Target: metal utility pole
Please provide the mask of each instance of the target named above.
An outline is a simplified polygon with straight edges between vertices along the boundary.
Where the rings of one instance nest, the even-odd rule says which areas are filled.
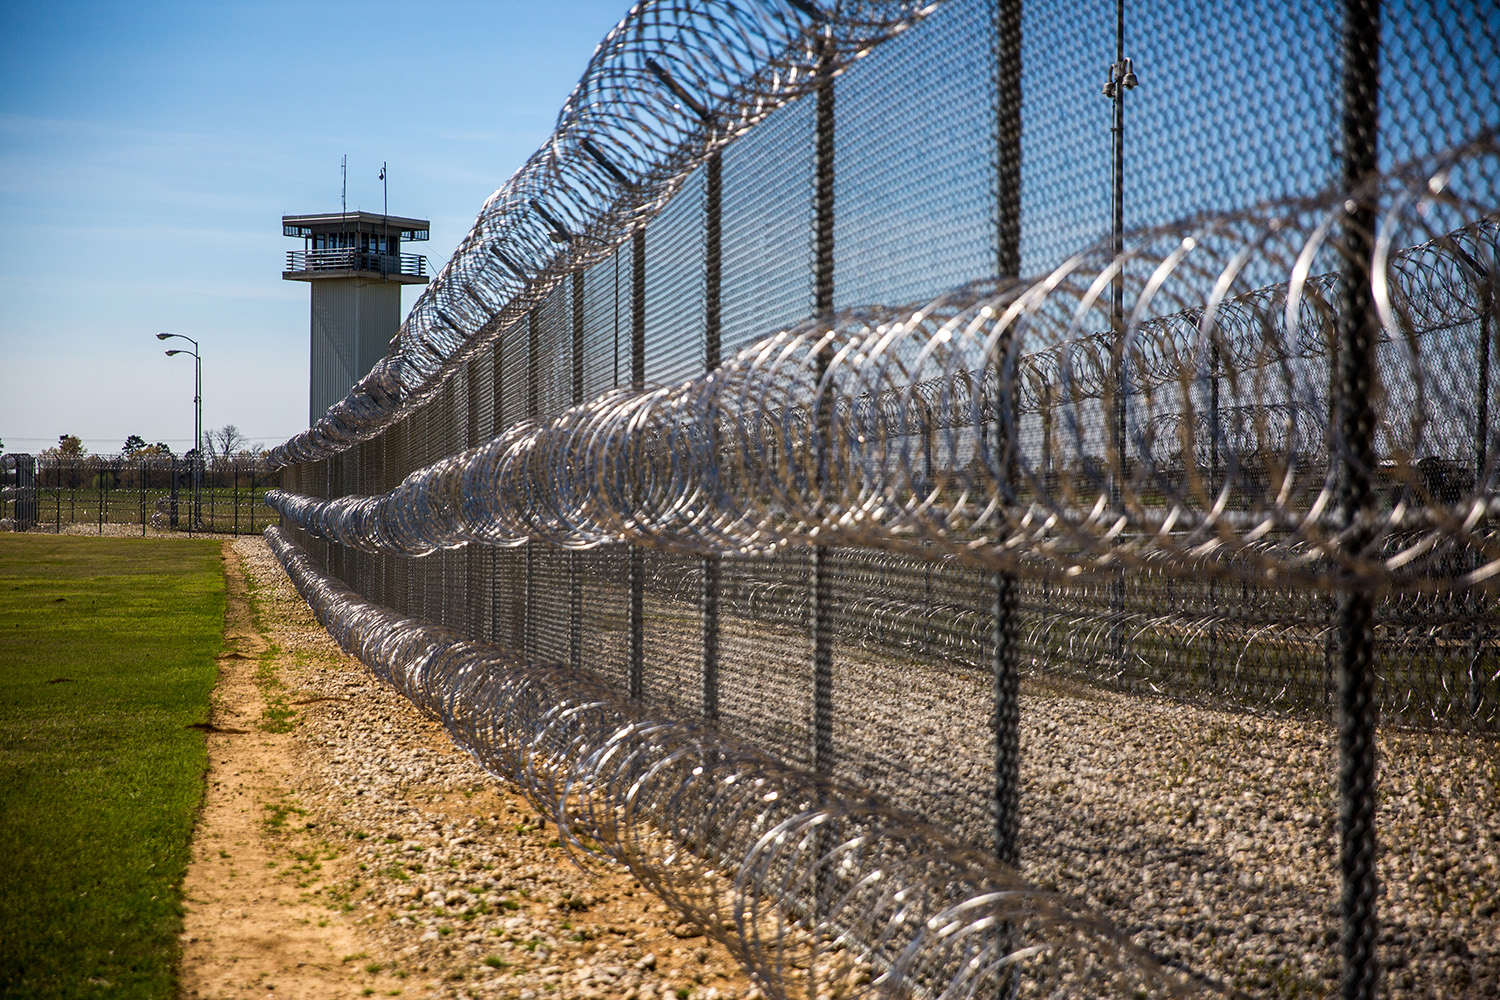
[[[165,351],[166,356],[189,354],[195,359],[195,389],[194,404],[195,408],[194,449],[195,457],[192,463],[194,498],[192,518],[192,526],[202,529],[201,511],[201,477],[203,457],[202,443],[201,384],[201,361],[198,342],[183,335],[162,332],[156,335],[158,340],[163,340],[175,338],[185,340],[193,345],[193,350],[171,349]]]

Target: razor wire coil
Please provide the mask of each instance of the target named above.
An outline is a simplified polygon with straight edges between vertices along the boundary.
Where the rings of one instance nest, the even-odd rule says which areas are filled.
[[[988,997],[1008,988],[1020,996],[1173,996],[1190,990],[1096,917],[1064,898],[1026,885],[1009,869],[859,791],[770,759],[701,722],[646,716],[586,675],[381,608],[322,572],[274,526],[264,536],[298,591],[340,646],[445,728],[487,770],[510,781],[557,825],[560,837],[581,864],[620,864],[735,954],[771,996],[797,995],[811,968],[822,981],[840,983],[850,996]]]
[[[552,135],[505,184],[487,199],[469,233],[410,311],[386,356],[312,427],[271,450],[270,461],[279,467],[325,458],[373,437],[427,403],[466,361],[547,296],[567,275],[604,259],[668,202],[693,170],[723,145],[934,11],[942,0],[860,0],[828,6],[820,1],[643,0],[601,41],[576,87],[564,103]]]
[[[1484,325],[1498,303],[1496,210],[1445,184],[1458,165],[1496,162],[1492,137],[1452,153],[1436,173],[1394,170],[1357,192],[1139,234],[1126,254],[1086,251],[1037,281],[970,286],[918,307],[856,309],[782,331],[741,352],[702,378],[673,386],[613,391],[546,420],[523,420],[487,443],[421,468],[385,496],[350,496],[328,500],[277,491],[268,501],[292,523],[352,549],[415,555],[474,542],[509,547],[537,540],[577,550],[623,541],[694,554],[770,551],[789,544],[861,546],[1044,576],[1130,565],[1335,589],[1454,590],[1480,585],[1500,568],[1500,550],[1490,528],[1497,457],[1494,429],[1474,425],[1471,397],[1428,344]],[[1379,502],[1346,525],[1329,499],[1346,447],[1331,419],[1327,383],[1337,311],[1341,247],[1330,226],[1355,202],[1385,207],[1371,282],[1381,317],[1376,404]],[[1104,293],[1118,274],[1133,284],[1136,304],[1123,339],[1089,331],[1106,325]],[[1123,398],[1124,442],[1100,433],[1100,415]],[[996,454],[989,431],[998,412],[1013,423],[1008,454]],[[1465,441],[1488,458],[1478,467],[1454,445]],[[1247,275],[1285,278],[1241,291]],[[1450,231],[1431,232],[1435,221],[1470,220]]]

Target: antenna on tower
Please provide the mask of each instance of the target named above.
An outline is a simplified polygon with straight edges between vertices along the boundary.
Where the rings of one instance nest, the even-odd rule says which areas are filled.
[[[341,157],[341,215],[347,215],[347,153]]]

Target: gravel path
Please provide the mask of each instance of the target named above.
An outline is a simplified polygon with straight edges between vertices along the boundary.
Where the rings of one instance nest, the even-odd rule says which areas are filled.
[[[260,538],[232,542],[255,586],[262,635],[281,650],[287,664],[282,674],[299,714],[295,729],[300,765],[286,800],[295,807],[279,835],[285,856],[322,854],[323,879],[309,891],[325,904],[332,920],[351,923],[366,943],[351,962],[374,968],[370,988],[379,994],[531,1000],[541,997],[701,1000],[759,995],[727,952],[677,920],[660,902],[620,871],[595,866],[583,871],[570,861],[547,823],[520,797],[451,745],[446,733],[342,653],[315,621]]]
[[[1272,719],[1117,696],[1061,696],[1036,692],[1022,702],[1027,724],[1023,744],[1025,873],[1030,881],[1079,896],[1164,960],[1216,973],[1230,986],[1264,997],[1336,994],[1339,969],[1336,746],[1332,725]],[[1380,738],[1379,864],[1382,963],[1389,997],[1500,997],[1500,750],[1492,740],[1384,731]]]
[[[1132,696],[1049,678],[1034,669],[1021,685],[1021,868],[1028,882],[1081,900],[1162,961],[1251,996],[1323,996],[1337,993],[1340,970],[1336,734],[1330,722],[1221,711],[1166,699]],[[1493,737],[1418,733],[1387,726],[1379,732],[1378,870],[1385,994],[1393,998],[1500,998],[1500,744]],[[989,843],[994,766],[990,679],[962,665],[897,659],[849,642],[836,647],[834,659],[835,774],[975,843]],[[748,741],[803,750],[811,744],[805,660],[768,652],[796,645],[774,627],[726,617],[722,622],[721,709],[726,726]],[[654,618],[647,651],[698,641],[692,627],[664,627]]]
[[[1163,960],[1255,996],[1324,996],[1337,990],[1336,760],[1333,727],[1325,722],[1258,717],[1031,679],[1022,686],[1022,872],[1032,883],[1080,898]],[[673,921],[652,899],[616,874],[599,880],[567,865],[532,810],[450,747],[445,734],[343,657],[312,619],[259,539],[234,542],[261,583],[267,635],[306,659],[296,683],[310,697],[334,698],[309,707],[301,729],[307,750],[303,795],[364,869],[351,878],[350,895],[383,953],[442,995],[626,997],[752,995],[723,952],[673,935]],[[1492,739],[1386,731],[1380,736],[1381,950],[1389,997],[1500,997],[1500,749]],[[839,659],[839,690],[858,700],[860,712],[839,715],[840,772],[979,840],[984,834],[982,790],[993,765],[984,736],[988,692],[984,679],[942,666],[914,664],[863,672],[853,653]],[[758,699],[741,720],[747,731],[782,714]],[[726,623],[726,646],[753,642]],[[915,787],[929,796],[925,802],[902,802]]]

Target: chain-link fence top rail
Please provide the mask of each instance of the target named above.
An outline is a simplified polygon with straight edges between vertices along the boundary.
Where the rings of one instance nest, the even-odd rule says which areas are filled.
[[[1131,4],[951,0],[941,5],[639,5],[601,47],[551,141],[489,204],[456,262],[413,313],[387,362],[317,427],[285,445],[284,528],[363,599],[597,678],[627,717],[689,718],[909,811],[882,835],[901,842],[915,813],[1102,913],[1160,958],[1260,995],[1373,995],[1379,947],[1392,995],[1491,995],[1500,975],[1495,908],[1500,680],[1496,675],[1494,363],[1500,104],[1500,11],[1484,3]],[[763,870],[733,912],[816,917],[818,877]],[[963,978],[907,977],[887,955],[852,990],[966,996]],[[674,856],[692,873],[735,829],[681,830],[667,812],[642,828],[688,846]],[[510,671],[485,655],[452,689],[451,710]],[[680,815],[742,783],[705,765],[704,786],[673,802]],[[1010,915],[987,927],[989,946],[1013,954]],[[873,923],[840,938],[872,956]],[[334,623],[374,613],[340,597]],[[808,969],[808,995],[842,979]],[[571,718],[578,703],[559,693],[552,718]],[[1386,795],[1374,795],[1377,739]]]

